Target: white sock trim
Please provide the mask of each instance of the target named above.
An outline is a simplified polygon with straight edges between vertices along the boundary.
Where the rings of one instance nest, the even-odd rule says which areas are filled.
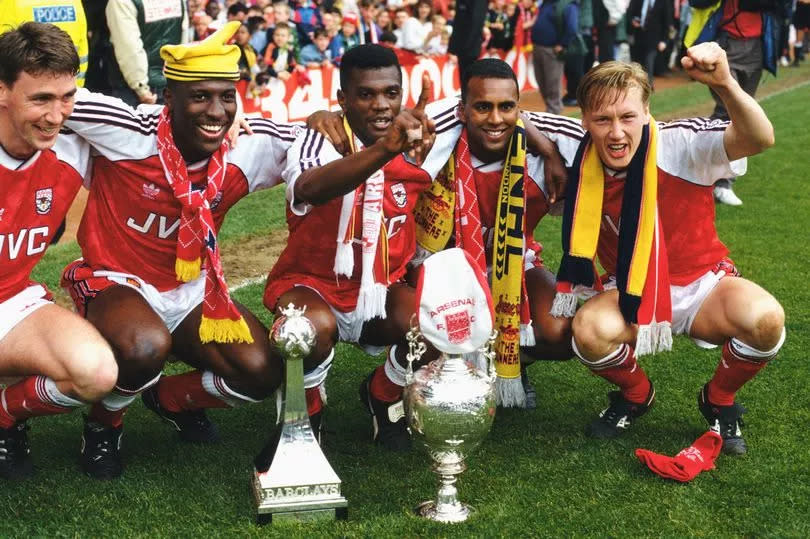
[[[581,363],[592,370],[601,370],[618,366],[622,364],[629,356],[630,347],[626,344],[621,344],[618,349],[612,352],[606,356],[597,360],[591,360],[584,357],[577,346],[575,338],[572,337],[572,348]]]
[[[785,342],[787,329],[783,328],[777,344],[772,349],[765,351],[759,350],[750,346],[736,338],[730,339],[730,346],[734,354],[742,360],[751,360],[759,362],[767,361],[775,357]]]
[[[158,383],[163,373],[158,373],[156,376],[137,389],[131,390],[116,385],[112,392],[103,398],[100,402],[101,406],[108,411],[114,412],[119,411],[129,406],[137,397],[142,392]]]
[[[304,386],[306,390],[323,384],[325,381],[334,359],[334,347],[325,359],[321,363],[311,370],[304,373]]]
[[[76,408],[84,405],[84,402],[63,394],[58,388],[54,380],[48,377],[40,376],[36,385],[38,394],[41,400],[65,408]],[[43,390],[40,395],[40,388]]]
[[[210,371],[204,371],[201,380],[201,384],[207,393],[223,401],[231,407],[235,407],[240,404],[249,403],[256,403],[261,401],[237,392],[230,388],[222,377],[217,375]]]
[[[406,368],[399,364],[396,359],[395,352],[398,345],[392,345],[389,349],[386,360],[384,364],[384,371],[387,378],[394,384],[403,387],[406,385]]]

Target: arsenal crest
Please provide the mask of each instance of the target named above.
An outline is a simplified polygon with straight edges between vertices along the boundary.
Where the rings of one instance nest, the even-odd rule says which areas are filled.
[[[407,191],[402,183],[397,183],[392,185],[391,186],[391,192],[395,203],[399,208],[403,208],[407,203]]]
[[[53,198],[53,188],[37,189],[35,196],[35,205],[37,213],[41,215],[48,214],[51,210]]]

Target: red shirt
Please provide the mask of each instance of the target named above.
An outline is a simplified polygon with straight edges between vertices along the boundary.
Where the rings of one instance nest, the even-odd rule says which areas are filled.
[[[739,0],[726,0],[723,6],[723,14],[720,26],[721,30],[725,31],[731,36],[738,39],[747,39],[758,38],[762,36],[762,14],[758,12],[740,11],[739,6]]]
[[[74,198],[82,184],[82,177],[86,171],[89,154],[89,148],[74,137],[61,134],[53,148],[36,153],[25,161],[13,158],[0,147],[0,254],[0,302],[5,301],[28,287],[31,270],[43,256],[55,232],[65,217]]]
[[[296,285],[304,285],[317,290],[332,307],[342,312],[352,312],[355,308],[359,291],[362,269],[360,244],[362,219],[356,219],[354,232],[355,244],[354,272],[351,278],[337,277],[333,271],[342,198],[338,197],[323,205],[301,207],[292,196],[295,181],[303,171],[312,166],[319,166],[343,157],[320,135],[309,130],[292,145],[287,158],[288,167],[283,174],[288,184],[287,192],[291,205],[287,212],[289,233],[287,245],[269,275],[264,297],[264,304],[269,309],[273,309],[279,296]],[[419,194],[431,183],[431,178],[426,171],[408,162],[400,154],[383,167],[384,179],[383,213],[388,239],[389,282],[395,282],[403,276],[415,248],[415,224],[413,213]],[[356,202],[358,215],[362,216],[362,195]]]
[[[87,206],[78,231],[78,240],[85,262],[96,270],[110,270],[136,275],[163,292],[179,285],[175,275],[176,245],[181,209],[165,176],[156,148],[157,124],[162,106],[143,106],[134,110],[117,99],[80,90],[73,113],[65,125],[89,142],[100,156],[95,158]],[[221,190],[211,203],[213,218],[218,229],[228,209],[249,192],[275,185],[280,182],[287,150],[294,139],[295,126],[277,124],[267,119],[250,119],[254,135],[240,137],[236,148],[226,153],[226,174]],[[189,179],[196,184],[206,182],[207,165],[206,161],[188,165]]]

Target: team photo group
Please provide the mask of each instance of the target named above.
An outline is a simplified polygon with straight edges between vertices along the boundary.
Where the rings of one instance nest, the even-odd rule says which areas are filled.
[[[687,388],[705,433],[674,457],[638,449],[638,459],[660,477],[685,483],[713,467],[719,455],[740,456],[749,451],[738,392],[777,357],[786,339],[784,308],[763,285],[741,275],[715,228],[715,183],[746,174],[747,159],[775,145],[774,128],[762,107],[736,79],[726,48],[710,40],[687,48],[677,62],[686,74],[714,96],[728,118],[686,118],[663,122],[651,116],[652,80],[641,64],[615,60],[596,63],[578,80],[576,117],[524,109],[514,66],[494,57],[480,58],[461,66],[460,95],[439,99],[427,75],[412,109],[405,107],[400,54],[374,40],[345,50],[339,64],[338,110],[314,112],[305,123],[286,123],[242,113],[238,22],[227,22],[201,40],[159,48],[166,85],[156,103],[134,105],[76,85],[81,61],[71,37],[55,25],[29,21],[0,34],[0,476],[0,484],[37,481],[40,474],[83,474],[97,480],[128,481],[127,446],[153,443],[130,426],[129,408],[144,407],[177,433],[181,443],[216,444],[222,435],[206,411],[276,401],[279,433],[243,431],[240,436],[255,447],[267,439],[264,474],[284,442],[284,421],[299,399],[316,445],[339,419],[328,415],[326,383],[347,342],[380,359],[356,381],[371,436],[366,442],[400,455],[417,450],[417,432],[432,420],[411,385],[431,373],[440,379],[438,361],[461,356],[470,376],[490,372],[487,415],[497,423],[500,409],[545,407],[542,371],[551,362],[573,360],[604,382],[605,400],[579,403],[592,417],[576,428],[582,438],[617,439],[654,411],[658,391],[669,391],[646,374],[645,356],[667,358],[677,335],[687,336],[698,349],[715,349],[701,386]],[[277,186],[285,192],[287,241],[263,282],[263,312],[233,299],[218,234],[230,209],[252,193]],[[72,301],[72,309],[54,303],[52,291],[31,277],[83,188],[88,193],[76,238],[82,255],[62,269],[60,285]],[[84,427],[75,433],[76,470],[51,470],[38,460],[37,418],[80,411]],[[559,237],[534,235],[540,221],[561,220]],[[292,359],[302,359],[303,385],[292,375]],[[543,251],[560,253],[551,268],[543,262]],[[308,337],[295,351],[284,343]],[[422,345],[415,353],[414,333],[421,333]]]

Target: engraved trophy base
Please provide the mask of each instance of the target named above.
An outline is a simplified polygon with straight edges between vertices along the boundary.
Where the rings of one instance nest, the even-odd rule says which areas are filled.
[[[348,515],[348,502],[341,494],[341,481],[331,467],[316,441],[307,417],[299,421],[284,424],[275,451],[265,449],[264,453],[272,453],[272,462],[267,470],[263,472],[253,469],[252,487],[257,513],[257,524],[267,524],[275,520],[311,520],[346,519]]]
[[[475,511],[473,507],[463,503],[459,502],[455,504],[437,504],[435,501],[431,500],[422,503],[418,506],[414,510],[417,515],[430,520],[445,523],[456,523],[466,521]]]

